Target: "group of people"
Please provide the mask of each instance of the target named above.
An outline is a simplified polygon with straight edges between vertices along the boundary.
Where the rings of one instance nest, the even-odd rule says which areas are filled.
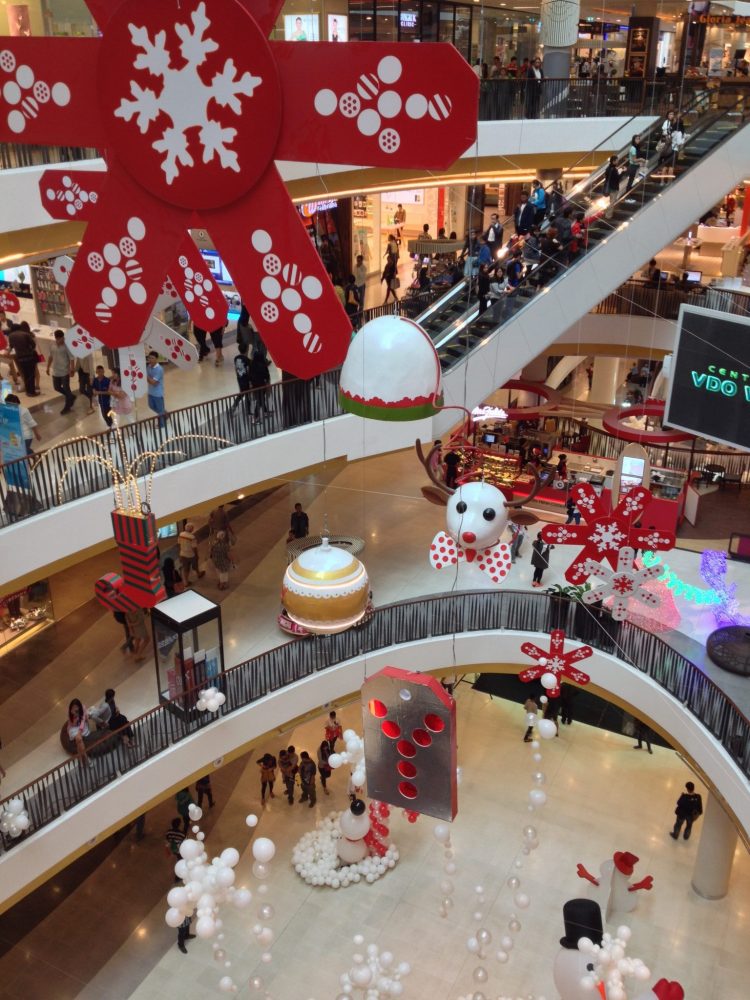
[[[133,749],[135,745],[134,734],[127,718],[117,706],[114,689],[108,687],[101,701],[87,709],[78,698],[72,699],[69,705],[66,731],[69,743],[73,744],[82,764],[92,767],[93,763],[86,752],[95,744],[101,741],[104,732],[117,733],[119,738],[128,749]]]
[[[257,762],[260,776],[261,794],[261,804],[266,805],[266,797],[275,798],[274,787],[278,769],[281,775],[285,793],[289,805],[294,804],[295,789],[299,778],[300,793],[299,804],[307,803],[310,809],[315,806],[317,799],[316,779],[318,775],[325,795],[330,794],[327,784],[332,772],[329,762],[330,755],[335,752],[336,742],[343,737],[342,727],[338,721],[335,710],[331,710],[324,726],[324,738],[317,749],[316,760],[311,757],[309,752],[304,750],[298,754],[293,745],[280,749],[277,757],[266,751]]]

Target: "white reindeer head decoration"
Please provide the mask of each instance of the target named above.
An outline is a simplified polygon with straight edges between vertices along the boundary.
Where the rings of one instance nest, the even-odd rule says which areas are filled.
[[[531,523],[536,519],[527,512],[521,512],[520,508],[535,496],[542,484],[536,468],[530,464],[527,468],[535,479],[529,496],[519,501],[508,500],[504,492],[489,482],[473,481],[463,483],[455,490],[448,487],[436,477],[431,460],[439,445],[435,445],[425,458],[421,442],[416,441],[417,454],[430,479],[432,485],[422,488],[423,496],[433,503],[447,507],[445,532],[439,532],[431,542],[430,561],[434,568],[441,569],[464,561],[475,564],[477,568],[487,574],[492,582],[499,583],[509,573],[511,562],[509,545],[499,542],[508,522]]]

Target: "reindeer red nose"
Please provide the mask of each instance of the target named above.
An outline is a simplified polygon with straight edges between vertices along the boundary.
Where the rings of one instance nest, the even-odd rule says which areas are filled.
[[[471,531],[466,531],[462,533],[462,540],[467,543],[472,543],[476,541],[476,534]]]

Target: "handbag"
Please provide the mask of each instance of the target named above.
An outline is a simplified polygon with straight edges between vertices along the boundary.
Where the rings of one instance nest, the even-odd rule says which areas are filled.
[[[397,289],[401,287],[400,278],[396,277],[394,281],[394,287]]]

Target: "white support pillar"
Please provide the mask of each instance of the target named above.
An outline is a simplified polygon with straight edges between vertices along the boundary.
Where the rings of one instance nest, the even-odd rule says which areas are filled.
[[[589,393],[588,402],[610,405],[615,404],[615,398],[619,383],[620,359],[616,357],[600,356],[595,357],[593,365],[594,370],[591,389]]]
[[[707,796],[706,807],[701,820],[701,834],[692,879],[692,886],[696,893],[705,899],[716,900],[724,898],[728,893],[738,835],[735,826],[716,797],[710,791]]]
[[[553,389],[557,389],[567,376],[573,372],[585,359],[585,356],[577,356],[569,355],[564,357],[558,362],[545,381],[545,385]]]
[[[570,57],[571,47],[576,44],[578,36],[578,25],[580,17],[580,0],[542,0],[540,13],[541,23],[541,41],[544,46],[543,70],[546,78],[567,80],[570,76]],[[564,90],[555,96],[561,101],[567,101],[567,85]]]

